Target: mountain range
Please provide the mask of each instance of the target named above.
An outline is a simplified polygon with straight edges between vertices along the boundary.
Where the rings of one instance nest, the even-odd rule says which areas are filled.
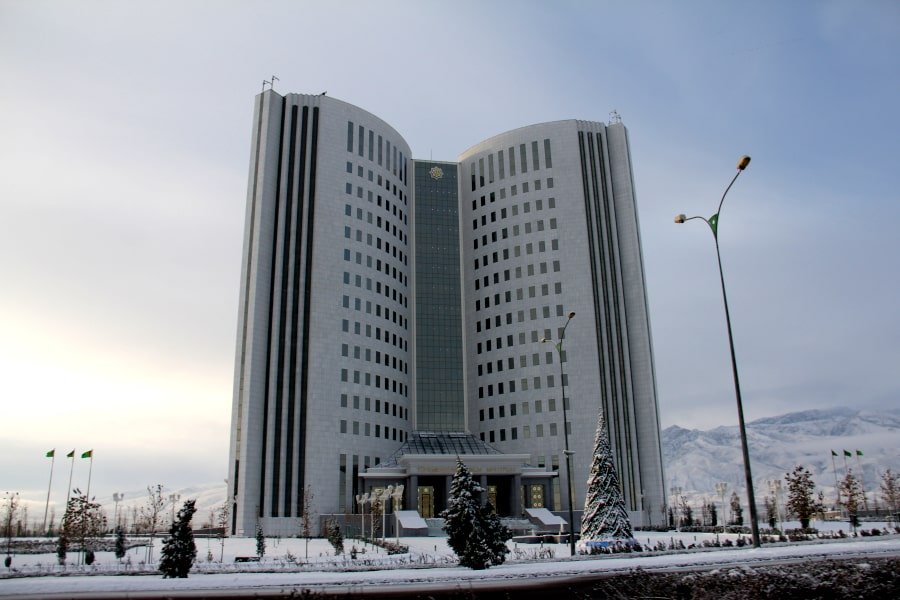
[[[760,419],[746,424],[756,498],[759,505],[769,492],[768,480],[781,479],[798,464],[809,468],[818,489],[825,491],[827,504],[834,503],[836,474],[841,479],[848,467],[858,474],[861,465],[864,485],[870,502],[877,494],[882,473],[889,468],[896,472],[900,471],[900,410],[873,411],[837,408],[798,412]],[[716,499],[715,484],[722,481],[728,484],[728,496],[734,489],[744,499],[744,475],[738,426],[722,426],[708,430],[686,429],[676,425],[661,431],[667,493],[677,486],[688,501],[697,504],[705,498]],[[223,483],[198,484],[175,492],[182,499],[196,498],[198,525],[208,521],[211,511],[220,508],[225,500],[225,487]],[[147,497],[146,489],[125,494],[127,509],[131,513],[136,499]],[[103,505],[109,515],[114,515],[114,504],[110,502]],[[166,489],[163,496],[167,498],[173,492]],[[836,452],[833,470],[832,451]],[[845,450],[852,455],[845,458]]]
[[[848,408],[835,408],[791,413],[757,420],[746,424],[756,500],[761,504],[764,496],[770,493],[767,481],[781,479],[797,465],[802,465],[810,470],[817,487],[825,492],[827,504],[835,501],[835,479],[842,479],[848,468],[858,475],[862,468],[862,482],[870,502],[879,486],[883,472],[889,468],[895,473],[900,469],[900,410],[856,410]],[[668,491],[679,486],[689,501],[716,497],[715,483],[726,482],[729,490],[737,490],[743,497],[745,485],[739,430],[737,426],[722,426],[703,431],[672,426],[662,431],[662,445]]]

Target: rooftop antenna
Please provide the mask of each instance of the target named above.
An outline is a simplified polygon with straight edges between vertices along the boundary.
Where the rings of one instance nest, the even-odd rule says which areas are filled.
[[[279,81],[281,80],[274,75],[272,75],[270,85],[272,90],[274,91],[274,83],[275,81]]]
[[[266,85],[270,85],[270,82],[267,80],[263,80],[262,85],[262,91],[264,92],[266,88]]]
[[[609,114],[609,125],[616,124],[622,124],[622,119],[617,110],[613,109]]]

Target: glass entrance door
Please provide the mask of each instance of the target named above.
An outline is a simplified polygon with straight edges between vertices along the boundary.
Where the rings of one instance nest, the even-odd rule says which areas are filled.
[[[422,518],[434,518],[434,486],[418,486],[418,512]]]

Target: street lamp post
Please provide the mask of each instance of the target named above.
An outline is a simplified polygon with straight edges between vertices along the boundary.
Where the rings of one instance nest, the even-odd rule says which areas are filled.
[[[681,487],[677,486],[673,486],[670,491],[673,497],[674,509],[673,516],[675,520],[676,530],[680,532],[680,528],[682,521],[680,499],[683,491]]]
[[[173,527],[175,522],[175,512],[176,504],[182,495],[175,493],[169,495],[169,499],[172,504],[172,521]]]
[[[546,338],[542,338],[541,343],[552,343],[557,350],[560,369],[560,381],[562,393],[563,426],[567,477],[568,483],[567,487],[568,499],[569,527],[569,539],[571,556],[575,556],[574,520],[573,499],[574,493],[573,489],[572,470],[572,456],[574,452],[569,450],[568,422],[567,415],[567,407],[565,393],[565,377],[563,369],[563,345],[565,337],[565,331],[575,314],[574,310],[567,313],[567,319],[565,324],[560,333],[558,343]]]
[[[356,500],[361,510],[361,530],[360,537],[364,539],[365,537],[365,507],[366,503],[370,501],[370,495],[367,491],[363,494],[356,495]]]
[[[116,492],[117,493],[113,493],[114,507],[114,523],[115,527],[119,527],[118,505],[124,498],[124,493],[120,493]]]
[[[675,223],[682,224],[689,220],[700,219],[707,223],[714,237],[727,327],[737,407],[745,475],[750,515],[752,538],[754,547],[760,548],[760,541],[757,514],[751,470],[749,453],[739,380],[734,347],[732,329],[720,253],[718,238],[718,223],[724,199],[738,177],[746,168],[751,160],[749,156],[742,156],[737,163],[737,172],[723,194],[716,213],[707,219],[701,216],[687,217],[683,214],[675,216]]]
[[[727,492],[728,486],[727,482],[717,482],[715,485],[716,492],[720,497],[722,505],[722,518],[723,534],[725,530],[725,526],[727,522],[726,515],[725,495]]]
[[[773,496],[775,504],[776,515],[778,519],[780,526],[779,528],[782,534],[784,533],[784,523],[781,508],[782,504],[780,500],[782,493],[782,482],[779,478],[778,480],[771,480],[767,481],[770,492]]]

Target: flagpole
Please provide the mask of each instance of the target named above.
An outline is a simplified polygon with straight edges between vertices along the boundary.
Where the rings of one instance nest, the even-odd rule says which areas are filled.
[[[839,511],[841,506],[840,499],[840,489],[836,473],[835,458],[836,454],[832,449],[832,459],[833,471],[835,482],[836,503],[836,507]]]
[[[93,456],[93,451],[92,449],[87,453],[90,461],[89,466],[89,476],[86,495],[86,497],[90,502],[90,490],[92,470]]]
[[[47,530],[46,526],[49,506],[49,501],[52,484],[53,470],[54,465],[55,461],[55,448],[50,451],[51,462],[51,466],[49,479],[47,496],[45,506],[45,511],[42,529],[42,533],[46,534]]]
[[[861,466],[860,458],[861,451],[856,450],[856,457],[858,465],[860,476],[860,483],[863,493],[864,506],[866,511],[870,510],[868,507],[867,497],[864,480],[864,473]]]
[[[70,475],[67,489],[66,512],[68,509],[68,501],[69,503],[72,487],[72,478],[74,467],[74,463],[75,451],[74,449],[66,456],[72,459],[70,470]]]

